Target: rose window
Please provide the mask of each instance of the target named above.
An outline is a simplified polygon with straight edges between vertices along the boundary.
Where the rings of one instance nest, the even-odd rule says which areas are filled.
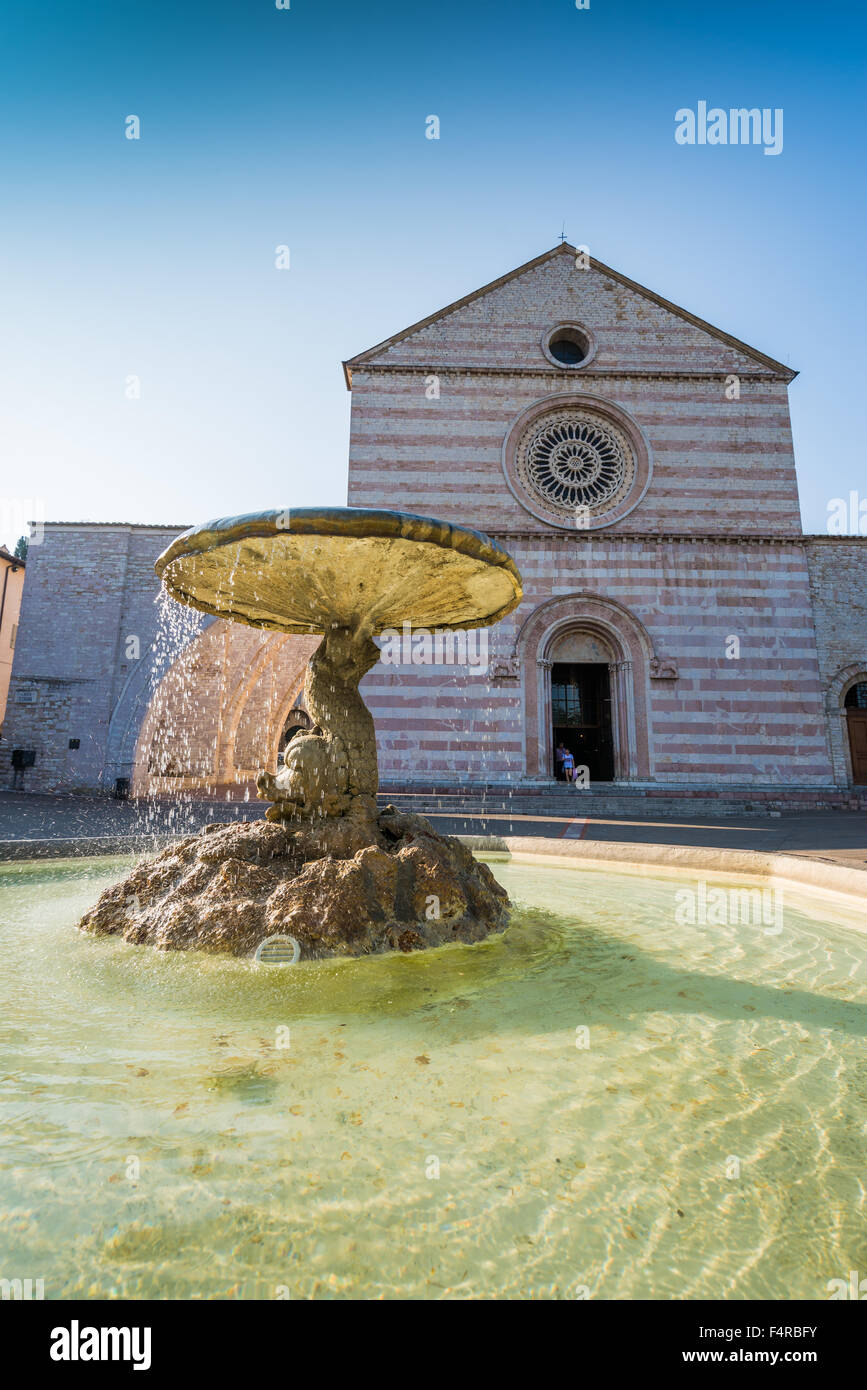
[[[561,409],[534,422],[520,443],[516,459],[517,475],[525,489],[543,503],[546,509],[560,517],[573,516],[580,510],[586,510],[590,516],[600,516],[615,507],[629,492],[635,476],[635,460],[630,440],[612,422],[575,409]]]

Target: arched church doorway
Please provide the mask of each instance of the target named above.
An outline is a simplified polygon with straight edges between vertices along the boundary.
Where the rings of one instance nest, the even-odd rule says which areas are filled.
[[[564,748],[572,754],[576,769],[586,768],[586,776],[591,784],[614,781],[614,745],[612,707],[611,668],[615,658],[607,643],[595,634],[581,630],[565,633],[551,647],[551,707],[552,761],[557,775],[562,777],[562,759],[558,755]]]
[[[527,674],[523,684],[526,776],[533,781],[548,781],[556,775],[553,674],[555,666],[604,667],[608,677],[588,672],[585,678],[585,702],[593,697],[593,680],[599,697],[600,717],[596,724],[597,756],[604,777],[604,756],[610,757],[609,780],[616,783],[652,778],[648,686],[652,661],[656,661],[651,639],[639,620],[621,605],[605,597],[583,590],[544,601],[525,621],[516,638],[515,654]],[[570,686],[569,672],[558,684]],[[606,715],[611,742],[606,738]]]
[[[867,785],[867,679],[853,684],[846,694],[844,703],[849,741],[853,783],[857,785]]]

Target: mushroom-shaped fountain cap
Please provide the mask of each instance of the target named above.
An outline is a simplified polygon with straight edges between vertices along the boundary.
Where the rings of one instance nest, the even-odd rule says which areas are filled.
[[[299,634],[325,633],[335,626],[355,629],[361,624],[373,635],[407,622],[418,628],[468,629],[493,624],[517,607],[522,597],[521,577],[510,555],[483,533],[438,520],[394,511],[353,508],[309,508],[271,511],[212,521],[183,532],[158,559],[154,568],[170,594],[178,601],[209,614],[253,626]]]

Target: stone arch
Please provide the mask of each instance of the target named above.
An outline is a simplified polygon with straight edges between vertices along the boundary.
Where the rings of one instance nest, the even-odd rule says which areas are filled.
[[[610,667],[615,781],[645,780],[652,776],[649,683],[652,664],[656,662],[652,640],[641,622],[623,606],[592,592],[582,591],[557,597],[540,605],[525,621],[516,638],[515,652],[524,675],[525,773],[529,779],[546,780],[552,777],[551,681],[552,653],[557,643],[572,633],[594,637],[611,656]]]
[[[288,635],[263,631],[258,652],[246,668],[241,672],[228,700],[220,736],[218,760],[220,780],[227,783],[253,778],[263,766],[274,769],[281,728],[281,710],[300,697],[308,651],[306,645],[299,649]],[[300,639],[313,651],[319,639]]]
[[[158,795],[183,791],[199,796],[248,789],[260,769],[275,770],[280,736],[289,710],[301,694],[306,663],[320,641],[319,637],[297,637],[215,619],[176,658],[154,689],[136,742],[132,786],[133,795]]]
[[[847,716],[844,704],[848,692],[855,684],[867,680],[867,660],[859,663],[851,663],[836,672],[829,683],[826,692],[825,705],[830,751],[835,783],[842,787],[854,786],[854,781]]]
[[[311,717],[296,698],[287,715],[278,738],[279,743],[276,761],[281,762],[285,749],[296,733],[309,732],[315,727]]]
[[[110,719],[106,747],[105,767],[102,777],[103,785],[108,788],[113,787],[117,778],[135,778],[136,752],[143,724],[154,696],[166,672],[166,653],[154,642],[140,659],[134,663],[121,689]],[[197,620],[180,639],[183,645],[196,639],[204,628],[209,626],[216,620],[199,614],[193,615],[189,609],[188,614]]]

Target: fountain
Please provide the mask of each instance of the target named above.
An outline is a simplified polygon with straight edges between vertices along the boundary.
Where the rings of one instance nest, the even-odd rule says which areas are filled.
[[[292,634],[321,634],[322,641],[305,668],[304,697],[312,728],[297,733],[286,747],[282,769],[258,775],[258,796],[270,802],[265,821],[210,825],[137,866],[123,882],[105,891],[80,923],[81,929],[167,949],[199,949],[251,956],[270,936],[286,934],[297,942],[301,959],[423,948],[456,941],[475,942],[508,925],[508,897],[489,871],[458,840],[441,835],[420,815],[377,808],[378,772],[374,723],[357,686],[380,656],[373,637],[408,622],[413,629],[469,629],[493,625],[522,601],[521,578],[509,554],[482,533],[428,518],[386,510],[318,508],[266,512],[210,522],[181,534],[156,562],[156,570],[170,596],[209,615]]]

